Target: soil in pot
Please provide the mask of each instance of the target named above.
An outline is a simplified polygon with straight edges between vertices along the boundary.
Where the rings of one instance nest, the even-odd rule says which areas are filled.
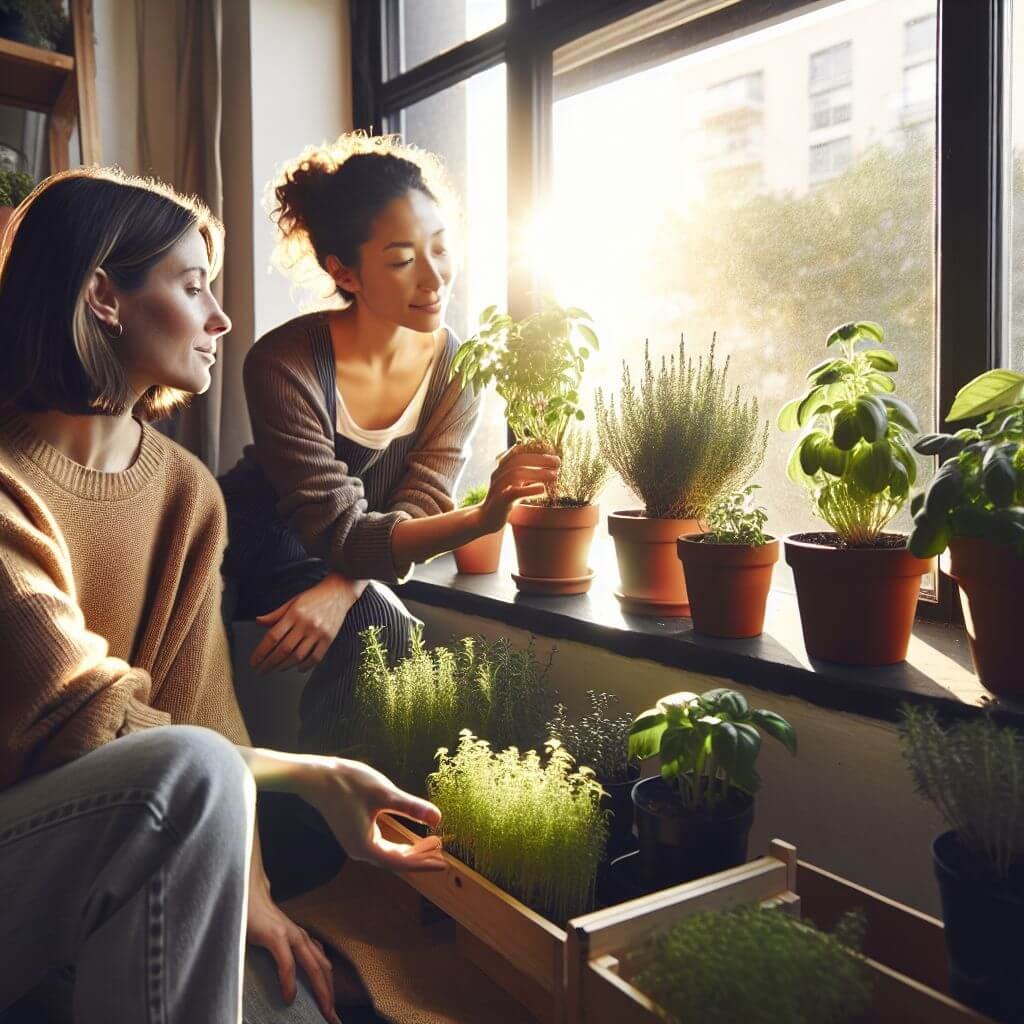
[[[730,638],[748,638],[760,635],[763,630],[766,603],[774,565],[779,556],[779,542],[772,537],[765,545],[718,544],[706,542],[707,533],[678,538],[677,551],[685,573],[694,631],[711,636]]]
[[[931,567],[928,560],[918,559],[905,549],[905,536],[883,533],[873,547],[847,547],[834,532],[794,534],[784,539],[786,561],[793,569],[804,639],[809,657],[852,665],[887,665],[905,660],[919,595],[921,577]]]
[[[496,572],[499,567],[504,530],[495,533],[484,535],[454,550],[454,555],[458,572],[462,574],[488,574]]]
[[[545,506],[523,502],[513,506],[509,516],[520,572],[513,577],[519,589],[528,592],[556,594],[582,593],[589,589],[593,575],[588,564],[594,532],[599,518],[599,506]]]
[[[951,974],[951,992],[956,999],[998,1021],[1024,1022],[1024,988],[1020,983],[1021,958],[1024,948],[1024,862],[1017,865],[1008,882],[999,884],[985,873],[976,857],[959,843],[953,831],[938,836],[933,844],[933,860],[940,891]]]
[[[642,510],[625,510],[609,514],[608,528],[615,544],[620,576],[620,589],[615,593],[624,611],[630,614],[653,617],[675,617],[690,615],[690,609],[685,576],[677,554],[676,541],[680,535],[700,532],[703,524],[694,519],[659,519],[647,517]]]
[[[685,808],[670,785],[660,775],[638,781],[633,790],[639,848],[640,871],[644,884],[651,890],[684,882],[746,863],[749,833],[754,817],[754,799],[738,790],[730,789],[727,799],[713,810],[693,812]]]
[[[986,689],[1000,696],[1020,698],[1024,695],[1024,679],[1019,652],[1019,634],[1020,612],[1015,597],[1024,592],[1024,558],[1016,557],[1010,548],[974,538],[953,538],[950,543],[948,556],[943,558],[943,567],[958,584],[971,651],[979,681]]]

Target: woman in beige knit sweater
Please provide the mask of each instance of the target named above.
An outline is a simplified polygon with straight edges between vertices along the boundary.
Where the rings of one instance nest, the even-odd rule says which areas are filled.
[[[436,837],[406,848],[382,841],[375,818],[386,807],[436,825],[438,809],[397,789],[379,773],[341,758],[292,755],[251,749],[235,700],[220,608],[224,513],[216,483],[200,463],[147,424],[186,396],[206,389],[219,341],[231,326],[209,288],[220,259],[222,229],[204,208],[161,187],[91,169],[59,175],[43,185],[14,213],[0,255],[0,648],[3,654],[0,719],[0,1012],[39,991],[63,993],[72,978],[75,1019],[87,1022],[236,1021],[242,1008],[242,953],[247,940],[244,1013],[248,1022],[335,1020],[329,964],[318,944],[286,917],[272,899],[253,832],[254,785],[297,794],[314,806],[349,855],[401,870],[440,867]]]

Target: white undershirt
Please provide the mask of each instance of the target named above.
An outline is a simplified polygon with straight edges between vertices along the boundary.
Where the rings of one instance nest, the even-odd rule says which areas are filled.
[[[412,434],[416,429],[433,374],[435,365],[440,351],[436,345],[434,355],[415,394],[397,420],[387,427],[376,429],[366,429],[355,422],[346,406],[340,390],[336,384],[336,428],[338,433],[364,447],[373,450],[384,450],[394,439]]]

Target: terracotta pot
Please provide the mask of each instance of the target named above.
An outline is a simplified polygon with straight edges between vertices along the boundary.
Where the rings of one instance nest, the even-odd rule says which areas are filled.
[[[677,554],[676,540],[682,535],[700,532],[703,525],[696,519],[659,519],[647,517],[642,510],[625,510],[609,514],[608,529],[614,540],[622,586],[616,595],[626,613],[656,617],[688,616],[690,611],[683,568]]]
[[[497,572],[500,560],[504,529],[494,533],[483,535],[470,542],[455,549],[453,553],[459,574],[488,574]]]
[[[1019,650],[1020,609],[1016,602],[1024,591],[1024,558],[1016,557],[1009,548],[976,538],[953,538],[950,543],[948,555],[942,558],[943,569],[958,583],[965,622],[976,672],[982,685],[999,696],[1018,697],[1024,695],[1024,679]]]
[[[595,505],[579,507],[550,507],[520,503],[513,505],[509,517],[518,559],[519,574],[512,574],[518,588],[527,592],[558,594],[584,593],[589,589],[593,574],[589,566],[589,557],[594,533],[599,517],[599,508]]]
[[[766,602],[771,583],[773,568],[779,557],[779,541],[773,538],[762,546],[706,543],[701,540],[706,533],[680,537],[677,542],[678,556],[683,565],[690,602],[694,631],[715,637],[744,638],[759,636],[763,630]]]
[[[930,569],[930,561],[914,557],[906,548],[839,548],[805,539],[816,535],[798,534],[784,538],[786,562],[793,568],[804,639],[809,657],[852,665],[887,665],[905,660],[919,595],[921,576]]]

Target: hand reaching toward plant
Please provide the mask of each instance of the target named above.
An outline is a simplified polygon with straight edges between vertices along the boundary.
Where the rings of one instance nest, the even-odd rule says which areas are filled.
[[[507,520],[512,505],[516,500],[545,495],[548,484],[557,478],[560,460],[557,455],[528,450],[518,445],[510,449],[500,457],[498,465],[492,475],[486,497],[479,507],[479,511],[483,533],[491,533],[501,529]]]
[[[302,671],[308,671],[321,662],[344,622],[349,611],[363,593],[367,584],[365,580],[350,580],[332,571],[319,583],[297,595],[277,608],[256,618],[257,623],[270,627],[250,657],[250,666],[262,675],[274,670],[297,666]]]

